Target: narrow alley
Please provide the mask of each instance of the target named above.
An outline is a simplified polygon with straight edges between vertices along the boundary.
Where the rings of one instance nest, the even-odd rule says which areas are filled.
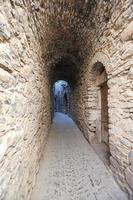
[[[32,195],[32,200],[127,200],[126,195],[122,192],[112,176],[98,156],[91,147],[86,140],[72,120],[66,115],[60,113],[56,113],[50,134],[47,143],[43,157],[40,164],[40,170],[37,178],[37,182]]]

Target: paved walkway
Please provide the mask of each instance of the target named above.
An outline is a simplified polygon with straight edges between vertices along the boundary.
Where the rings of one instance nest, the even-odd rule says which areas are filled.
[[[92,148],[85,139],[81,133],[72,120],[65,115],[57,113],[55,118],[53,124],[45,150],[44,156],[41,162],[40,171],[38,175],[37,180],[36,186],[33,192],[32,199],[30,200],[127,200],[126,196],[120,189],[114,180],[112,176],[103,163],[99,158]]]

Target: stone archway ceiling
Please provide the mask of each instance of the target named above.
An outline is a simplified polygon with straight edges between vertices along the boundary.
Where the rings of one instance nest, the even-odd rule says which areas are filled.
[[[53,83],[52,84],[58,80],[62,80],[62,79],[68,82],[71,87],[73,87],[76,82],[78,78],[79,72],[79,68],[78,66],[71,57],[69,57],[65,56],[67,57],[62,57],[60,61],[59,61],[54,65],[52,66],[51,75],[51,79]]]
[[[100,20],[106,23],[109,18],[110,14],[110,9],[113,3],[113,0],[102,0],[99,4],[99,0],[37,0],[39,1],[34,0],[30,0],[31,5],[30,5],[32,14],[33,13],[34,17],[38,23],[36,23],[40,40],[42,44],[43,48],[43,55],[45,62],[47,66],[51,66],[55,65],[67,56],[68,54],[76,60],[78,67],[80,66],[86,56],[92,48],[92,37],[97,37],[97,35],[101,33],[98,32],[97,26],[100,26]],[[104,24],[102,22],[102,30]],[[98,7],[101,6],[102,10]]]

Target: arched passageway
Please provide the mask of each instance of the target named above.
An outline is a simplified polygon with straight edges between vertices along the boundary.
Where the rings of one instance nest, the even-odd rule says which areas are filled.
[[[88,198],[101,200],[118,199],[122,200],[126,198],[113,179],[115,179],[130,200],[133,200],[133,78],[132,55],[133,43],[132,0],[99,0],[2,0],[0,3],[0,200],[30,200],[36,184],[36,179],[40,168],[43,172],[42,177],[45,183],[39,186],[43,190],[44,198],[52,200],[55,199],[66,200],[81,199],[85,200]],[[62,97],[58,99],[58,95],[53,96],[53,90],[54,84],[61,80],[66,82],[70,87],[63,86]],[[42,157],[44,154],[44,171],[41,165]],[[54,114],[55,110],[61,112],[59,115]],[[101,167],[97,169],[97,162]],[[111,168],[112,175],[109,173]],[[49,196],[49,189],[51,193]],[[102,162],[107,166],[105,167]]]
[[[85,140],[77,126],[72,119],[65,115],[66,111],[65,105],[66,103],[66,98],[64,98],[66,92],[70,93],[67,88],[71,86],[71,98],[70,97],[71,105],[69,108],[71,114],[73,109],[75,109],[75,99],[77,104],[80,98],[79,91],[75,91],[80,83],[78,79],[80,71],[79,66],[74,63],[71,57],[64,57],[52,67],[52,80],[58,80],[54,83],[53,90],[54,101],[53,108],[56,112],[54,116],[52,127],[47,143],[43,159],[42,159],[37,181],[36,186],[33,191],[32,200],[39,199],[37,200],[46,199],[82,199],[96,199],[101,200],[106,199],[120,200],[118,199],[126,200],[127,198],[125,194],[121,190],[108,170],[107,162],[102,162],[104,161],[98,151],[102,152],[100,148],[96,149],[94,145],[92,146]],[[100,120],[99,118],[100,127],[98,134],[99,142],[107,145],[109,150],[108,116],[108,99],[107,76],[104,66],[100,63],[96,63],[93,67],[93,90],[96,94],[95,99],[99,105],[99,112]],[[83,127],[81,125],[81,131],[83,131]],[[68,85],[67,80],[69,82],[70,86]],[[94,147],[94,150],[91,148]]]

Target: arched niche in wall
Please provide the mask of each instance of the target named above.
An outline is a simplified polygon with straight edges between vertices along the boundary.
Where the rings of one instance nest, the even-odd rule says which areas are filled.
[[[96,114],[92,116],[94,117],[92,126],[95,127],[95,136],[99,144],[96,148],[96,150],[99,154],[100,151],[100,156],[102,156],[102,158],[106,163],[106,164],[110,165],[110,159],[109,161],[110,156],[109,137],[109,125],[108,98],[108,75],[104,65],[100,62],[98,61],[92,66],[91,71],[91,90],[90,88],[91,95],[93,98],[93,102],[94,106],[92,110],[92,111]]]
[[[101,62],[96,62],[93,67],[93,72],[95,75],[95,84],[98,90],[98,102],[100,110],[100,126],[98,132],[98,137],[100,141],[100,142],[104,142],[107,145],[109,145],[109,132],[108,127],[109,123],[108,108],[108,90],[107,79],[107,75],[106,70],[104,66]]]

